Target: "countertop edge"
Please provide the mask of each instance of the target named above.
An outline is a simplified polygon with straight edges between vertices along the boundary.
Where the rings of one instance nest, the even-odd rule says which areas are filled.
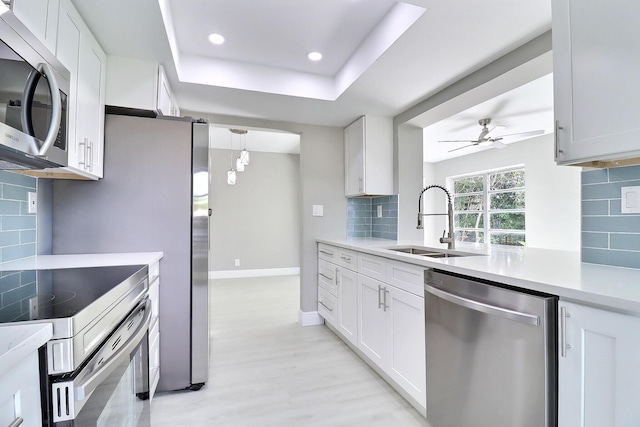
[[[0,325],[0,377],[4,375],[28,356],[49,341],[53,334],[52,324],[47,323],[45,324],[32,324],[28,325],[10,324]]]
[[[496,260],[478,251],[478,256],[442,259],[431,259],[421,256],[400,253],[387,249],[394,246],[425,246],[421,243],[370,239],[352,240],[336,240],[317,238],[317,242],[425,267],[437,269],[530,290],[556,295],[562,300],[567,300],[640,316],[640,270],[584,263],[580,261],[579,253],[540,249],[532,249],[500,250]]]
[[[85,254],[67,254],[43,255],[7,262],[0,264],[0,271],[36,269],[51,269],[74,268],[126,265],[149,265],[158,261],[163,258],[164,252],[132,252],[130,253],[107,253]]]

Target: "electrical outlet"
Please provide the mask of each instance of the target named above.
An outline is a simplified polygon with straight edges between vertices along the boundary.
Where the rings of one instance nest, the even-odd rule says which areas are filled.
[[[240,259],[235,259],[235,267],[239,267],[240,265]]]
[[[37,196],[35,192],[29,192],[28,195],[28,213],[37,213]]]

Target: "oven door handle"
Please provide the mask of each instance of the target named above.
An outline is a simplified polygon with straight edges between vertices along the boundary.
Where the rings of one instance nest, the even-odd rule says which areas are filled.
[[[124,360],[128,359],[132,350],[138,345],[143,337],[147,332],[150,323],[151,315],[151,302],[147,298],[143,306],[133,312],[114,333],[105,344],[115,349],[120,343],[119,334],[129,334],[125,343],[116,351],[108,356],[106,360],[100,357],[100,353],[98,353],[85,369],[86,373],[81,379],[77,379],[78,383],[74,383],[75,401],[82,401],[92,393],[115,369]],[[143,311],[143,317],[134,332],[127,331],[133,326],[140,311]]]

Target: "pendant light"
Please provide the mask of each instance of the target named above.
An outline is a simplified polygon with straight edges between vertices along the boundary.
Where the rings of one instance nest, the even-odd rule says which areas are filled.
[[[243,172],[245,167],[245,165],[242,161],[240,156],[236,160],[236,171],[239,172]]]
[[[250,159],[250,155],[248,151],[246,149],[244,145],[244,137],[248,132],[247,130],[241,129],[230,129],[231,132],[240,135],[242,144],[241,143],[242,151],[241,150],[240,155],[239,159],[245,166],[249,164]]]

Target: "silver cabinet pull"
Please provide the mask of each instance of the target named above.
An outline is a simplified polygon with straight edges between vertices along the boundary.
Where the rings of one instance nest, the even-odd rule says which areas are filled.
[[[385,287],[384,286],[383,299],[383,311],[387,312],[386,311],[390,308],[389,307],[387,303],[387,295],[389,294],[389,290]]]
[[[83,166],[83,169],[86,169],[86,158],[88,139],[84,137],[83,141],[78,144],[78,148],[82,147],[82,151],[78,153],[78,163]]]
[[[340,275],[341,277],[341,272],[340,270],[336,268],[336,284],[337,286],[341,286],[341,282]]]
[[[334,253],[333,252],[323,251],[325,250],[320,250],[319,252],[326,255],[333,257]]]
[[[362,177],[359,177],[359,192],[364,192],[364,184],[363,180],[364,181]]]
[[[13,422],[8,425],[8,427],[17,427],[23,424],[23,420],[24,421],[22,417],[17,417]]]
[[[342,255],[341,258],[343,261],[348,262],[350,263],[351,261],[351,257],[346,256]]]
[[[560,339],[561,357],[563,358],[567,357],[567,350],[572,347],[567,343],[566,336],[566,319],[571,316],[567,311],[566,307],[560,307]]]
[[[383,307],[384,305],[383,301],[382,303],[381,292],[384,288],[380,285],[378,285],[378,307],[379,309]]]
[[[559,124],[559,120],[555,120],[554,139],[554,151],[556,160],[558,159],[559,155],[564,153],[564,151],[559,149],[558,146],[558,134],[560,130],[564,130],[564,127],[560,126]]]
[[[512,310],[488,304],[459,296],[442,290],[428,284],[424,284],[425,291],[435,296],[443,299],[457,305],[484,313],[535,326],[540,326],[540,320],[539,316]]]
[[[327,279],[328,280],[333,281],[333,278],[329,277],[322,273],[319,273],[319,275]]]
[[[320,305],[321,305],[330,312],[333,312],[333,310],[334,309],[330,308],[321,301],[318,301]]]
[[[87,169],[92,172],[93,170],[93,143],[92,141],[88,141],[87,150]]]

